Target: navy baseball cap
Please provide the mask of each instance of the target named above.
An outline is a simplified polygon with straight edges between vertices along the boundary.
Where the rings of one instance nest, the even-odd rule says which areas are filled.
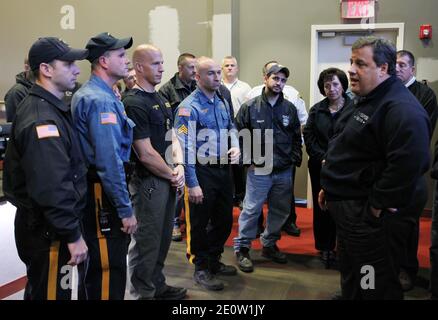
[[[285,74],[287,79],[289,77],[290,73],[288,68],[282,65],[278,64],[275,64],[271,66],[267,72],[267,74],[266,74],[269,78],[269,76],[274,73],[275,74],[281,72]]]
[[[92,62],[109,50],[116,50],[122,48],[128,49],[132,46],[133,42],[132,37],[119,39],[114,37],[109,33],[105,32],[97,35],[89,40],[86,46],[89,52],[87,59]]]
[[[62,40],[58,38],[54,37],[42,37],[37,40],[31,47],[28,55],[29,65],[32,71],[38,69],[41,63],[49,63],[56,59],[56,60],[67,61],[72,62],[70,61],[81,60],[86,59],[88,55],[88,50],[84,49],[73,49],[66,43]]]

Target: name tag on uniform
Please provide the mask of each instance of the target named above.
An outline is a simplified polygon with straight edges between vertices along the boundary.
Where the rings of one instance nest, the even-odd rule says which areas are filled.
[[[260,123],[264,123],[266,121],[264,120],[258,120],[255,122]]]
[[[38,139],[42,139],[52,137],[59,137],[60,135],[58,129],[56,125],[39,125],[41,126],[36,126],[36,128]]]
[[[101,124],[117,124],[117,118],[116,114],[111,112],[106,112],[108,113],[100,113],[101,119]]]

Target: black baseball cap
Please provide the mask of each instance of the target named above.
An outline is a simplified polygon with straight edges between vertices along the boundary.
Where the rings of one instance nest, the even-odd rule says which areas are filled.
[[[266,74],[268,77],[272,74],[274,73],[275,74],[281,72],[285,74],[287,78],[289,77],[290,73],[288,68],[282,65],[278,64],[273,64],[268,70]]]
[[[116,50],[122,48],[128,49],[132,46],[133,42],[132,37],[126,38],[118,39],[114,37],[108,32],[104,32],[97,35],[89,40],[86,46],[89,52],[87,59],[91,62],[103,55],[106,51],[111,50]]]
[[[42,37],[37,40],[31,47],[28,55],[29,65],[32,71],[38,69],[41,63],[49,63],[54,60],[69,61],[82,60],[87,58],[88,54],[88,50],[84,49],[73,49],[66,43],[62,40],[58,38],[54,37]]]

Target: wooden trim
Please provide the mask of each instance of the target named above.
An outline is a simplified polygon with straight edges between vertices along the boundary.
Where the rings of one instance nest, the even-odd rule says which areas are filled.
[[[18,292],[24,289],[26,285],[27,281],[27,276],[23,276],[13,281],[0,286],[0,300],[1,300]]]

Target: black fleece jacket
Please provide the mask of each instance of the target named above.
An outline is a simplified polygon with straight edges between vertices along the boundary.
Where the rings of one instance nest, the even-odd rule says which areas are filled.
[[[387,208],[402,208],[409,204],[417,182],[429,167],[429,146],[431,134],[431,127],[428,115],[416,99],[394,75],[383,82],[365,97],[359,98],[352,107],[354,111],[345,123],[343,130],[339,131],[329,143],[325,164],[322,168],[321,175],[321,184],[326,193],[327,200],[339,200],[368,199],[370,205],[378,209]]]

